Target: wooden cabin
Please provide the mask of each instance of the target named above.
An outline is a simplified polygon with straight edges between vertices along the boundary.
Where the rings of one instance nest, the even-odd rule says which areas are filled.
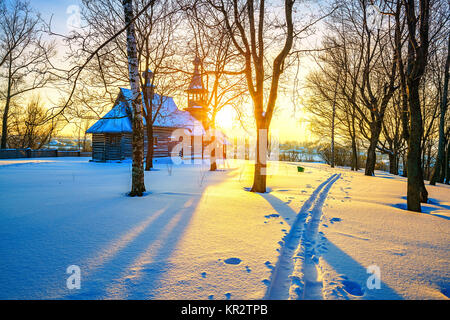
[[[204,152],[205,146],[212,142],[205,139],[205,135],[208,128],[208,107],[206,102],[208,91],[204,86],[199,66],[201,61],[196,57],[194,61],[194,70],[192,78],[186,91],[188,95],[188,107],[184,110],[179,110],[172,97],[162,96],[155,93],[152,85],[148,85],[145,89],[152,103],[153,135],[154,157],[164,157],[171,156],[174,146],[180,142],[172,137],[175,130],[179,129],[188,130],[191,136],[190,147],[190,156],[204,158]],[[104,162],[114,160],[121,160],[132,157],[132,134],[131,111],[132,91],[122,87],[112,109],[85,132],[92,134],[92,160]],[[226,145],[231,145],[222,132],[216,131],[216,139],[223,147],[223,156],[225,159]],[[146,131],[146,122],[144,116],[144,157],[147,153],[148,141]],[[202,146],[199,154],[193,154],[197,150],[194,146],[194,140],[200,140]],[[146,83],[150,83],[149,79],[153,76],[151,70],[143,73]],[[141,95],[144,102],[144,112],[146,112],[144,94]]]
[[[113,160],[121,160],[132,157],[132,134],[131,111],[131,100],[132,94],[130,89],[120,88],[119,94],[111,110],[85,132],[92,134],[92,160],[103,162]],[[174,130],[179,129],[185,129],[195,133],[194,126],[201,126],[199,122],[188,112],[179,110],[172,97],[162,96],[154,93],[152,102],[154,115],[156,114],[155,110],[159,109],[153,125],[153,143],[154,149],[153,153],[154,157],[165,157],[169,156],[173,147],[178,141],[172,141],[171,137]],[[146,131],[146,122],[144,117],[144,151],[146,156],[148,145],[148,141]],[[203,128],[200,129],[199,133],[204,134]]]

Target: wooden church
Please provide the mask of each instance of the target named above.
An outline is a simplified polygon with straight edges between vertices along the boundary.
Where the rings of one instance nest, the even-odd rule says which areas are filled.
[[[197,56],[194,61],[194,73],[186,91],[188,96],[188,107],[184,110],[179,110],[172,97],[158,95],[153,88],[146,88],[148,97],[152,98],[152,105],[157,107],[152,108],[154,122],[153,127],[153,157],[166,157],[171,155],[172,149],[179,141],[173,141],[172,136],[173,131],[179,129],[187,129],[191,134],[191,150],[194,150],[193,145],[196,135],[201,135],[202,147],[202,156],[204,146],[207,142],[204,137],[208,126],[207,114],[208,108],[206,103],[208,92],[203,83],[202,76],[199,69],[200,61]],[[131,111],[132,91],[121,87],[119,93],[111,110],[85,132],[92,134],[92,160],[102,162],[114,160],[121,160],[132,157],[132,132]],[[148,139],[144,133],[144,155],[147,155]],[[148,111],[143,98],[144,112]],[[225,136],[221,133],[222,141],[226,141]],[[144,116],[144,127],[147,125]],[[156,109],[159,111],[155,118]]]

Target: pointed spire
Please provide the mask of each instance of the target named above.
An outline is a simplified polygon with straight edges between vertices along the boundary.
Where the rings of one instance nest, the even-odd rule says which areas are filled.
[[[194,60],[193,59],[194,68],[194,72],[191,81],[187,90],[188,91],[206,91],[206,90],[203,83],[202,76],[199,69],[199,65],[201,64],[201,61],[197,54]]]

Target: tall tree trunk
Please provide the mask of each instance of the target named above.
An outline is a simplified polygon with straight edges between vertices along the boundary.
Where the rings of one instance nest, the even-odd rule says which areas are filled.
[[[266,193],[266,182],[267,174],[266,176],[267,164],[266,160],[267,158],[267,146],[268,129],[264,125],[260,125],[257,131],[256,152],[256,160],[254,174],[254,180],[253,185],[251,191],[253,192]]]
[[[132,93],[132,131],[132,186],[129,195],[132,196],[142,196],[145,190],[143,161],[144,155],[144,137],[143,114],[143,110],[142,97],[140,87],[139,71],[136,46],[135,29],[133,19],[133,5],[132,0],[123,0],[122,4],[124,10],[125,24],[129,25],[127,29],[127,46],[128,66],[130,86]]]
[[[389,171],[391,174],[398,175],[397,158],[397,154],[393,152],[388,154],[389,158]]]
[[[216,112],[213,112],[210,123],[209,127],[212,132],[214,133],[214,137],[213,137],[211,142],[214,146],[211,151],[210,158],[210,171],[216,171],[217,169],[217,165],[216,148],[217,144],[216,129],[216,124],[215,126],[216,120]],[[217,110],[216,106],[213,110]],[[216,103],[215,106],[217,105]]]
[[[367,153],[366,165],[365,170],[365,175],[370,176],[374,176],[375,167],[376,163],[376,149],[381,131],[381,122],[377,120],[373,124],[371,129],[371,133],[370,142]]]
[[[445,123],[445,118],[447,109],[448,99],[447,101],[448,93],[449,72],[450,58],[450,36],[448,42],[448,46],[447,57],[445,67],[443,90],[440,109],[439,137],[438,152],[438,156],[436,160],[435,169],[432,177],[430,181],[430,185],[435,185],[436,182],[443,182],[444,173],[445,167],[443,166],[444,162],[445,154],[444,156],[445,148],[445,135],[444,131]]]
[[[423,132],[423,127],[421,110],[420,106],[419,85],[427,64],[428,59],[429,39],[429,20],[430,0],[419,0],[419,24],[416,15],[416,6],[414,0],[404,0],[408,30],[408,51],[407,74],[407,88],[408,102],[410,114],[410,125],[408,145],[408,175],[407,198],[407,206],[409,210],[421,212],[421,202],[426,202],[428,198],[428,193],[424,184],[421,163],[421,140]],[[417,26],[419,26],[419,34],[420,44],[417,38]]]
[[[9,65],[9,69],[8,84],[6,100],[3,114],[2,125],[2,132],[0,149],[6,149],[8,130],[8,122],[9,110],[11,98],[12,81],[11,77],[12,67],[12,62],[10,57]]]
[[[7,124],[8,126],[8,115],[9,111],[10,101],[9,96],[6,101],[3,114],[2,125],[2,129],[1,146],[0,148],[2,149],[6,149],[8,129]]]
[[[351,137],[352,155],[352,165],[351,163],[352,170],[357,171],[358,169],[358,156],[357,151],[356,140],[354,136]]]
[[[334,168],[335,166],[335,126],[335,107],[333,103],[332,123],[331,126],[331,159],[330,164],[331,168]]]
[[[405,154],[402,155],[402,160],[403,168],[402,175],[400,176],[404,177],[407,177],[407,157],[406,159]]]
[[[356,136],[355,119],[355,112],[354,107],[351,108],[353,109],[351,121],[352,125],[351,130],[352,131],[351,135],[352,141],[352,146],[353,162],[354,170],[357,171],[359,170],[359,153]]]
[[[211,150],[210,161],[210,171],[215,171],[217,170],[216,153],[216,146],[215,148],[216,141],[214,137],[214,140],[211,142],[215,144],[214,145],[213,149]]]
[[[368,150],[367,151],[367,155],[365,169],[365,175],[368,176],[374,176],[374,173],[376,161],[376,147],[377,141],[375,142],[371,139]]]
[[[146,120],[147,124],[147,136],[148,144],[146,158],[146,164],[145,169],[146,171],[150,171],[153,167],[154,144],[153,142],[154,138],[153,131],[153,126],[151,123],[152,119],[151,115],[149,118],[148,116]]]
[[[336,107],[336,103],[337,89],[340,78],[340,73],[338,73],[338,75],[335,87],[333,100],[332,109],[332,114],[331,133],[331,168],[335,168],[335,127]]]
[[[431,140],[429,144],[428,142],[428,146],[426,150],[426,159],[424,167],[424,177],[426,180],[430,180],[431,172],[430,174],[431,160],[431,152],[432,142]]]
[[[447,144],[447,149],[445,159],[445,182],[446,184],[450,184],[450,141],[448,141]]]
[[[419,212],[421,212],[420,202],[426,202],[428,198],[428,193],[424,185],[423,174],[421,163],[421,144],[422,130],[423,130],[419,96],[419,85],[418,81],[415,81],[411,84],[409,84],[409,102],[411,118],[410,121],[410,126],[407,162],[408,169],[407,174],[408,178],[407,197],[407,202],[408,210]]]

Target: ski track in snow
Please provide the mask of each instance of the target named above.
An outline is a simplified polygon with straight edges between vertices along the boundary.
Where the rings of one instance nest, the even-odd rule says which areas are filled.
[[[273,272],[271,283],[267,291],[265,298],[270,300],[299,299],[305,299],[310,300],[323,298],[322,293],[323,284],[319,276],[317,267],[320,248],[317,243],[318,229],[322,214],[322,207],[332,186],[341,176],[341,174],[333,174],[316,188],[312,194],[305,202],[299,212],[289,232],[284,239],[284,245],[282,249],[276,266]]]

